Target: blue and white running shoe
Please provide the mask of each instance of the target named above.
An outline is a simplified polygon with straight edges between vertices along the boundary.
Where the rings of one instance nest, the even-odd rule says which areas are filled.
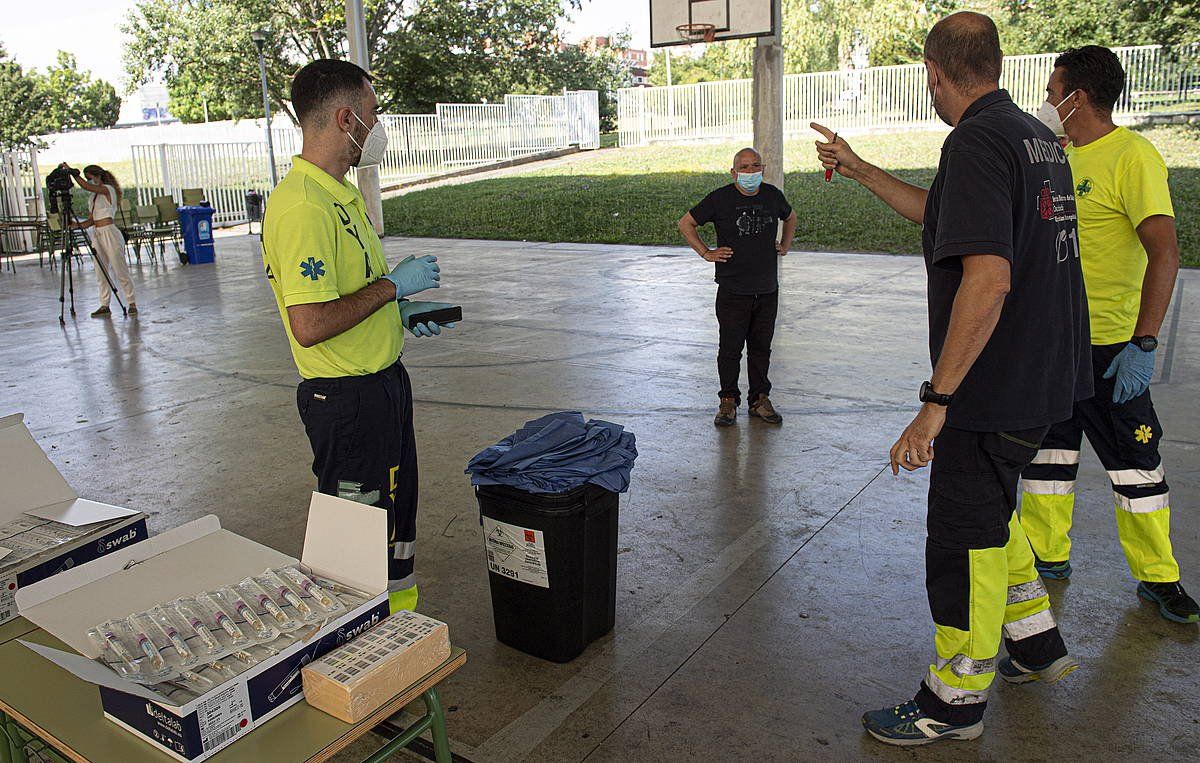
[[[1071,656],[1066,655],[1043,666],[1036,668],[1027,667],[1014,660],[1009,656],[1002,658],[997,665],[997,671],[1003,680],[1010,683],[1026,683],[1039,680],[1052,683],[1062,679],[1080,667],[1080,663]]]
[[[1055,562],[1049,562],[1040,560],[1035,558],[1035,569],[1043,579],[1064,580],[1070,577],[1072,572],[1072,568],[1069,561]]]
[[[886,744],[898,746],[915,746],[928,744],[945,739],[971,740],[980,736],[984,731],[983,721],[968,725],[953,725],[939,722],[924,714],[915,701],[910,700],[898,706],[869,712],[863,715],[862,722],[866,730],[876,739]]]

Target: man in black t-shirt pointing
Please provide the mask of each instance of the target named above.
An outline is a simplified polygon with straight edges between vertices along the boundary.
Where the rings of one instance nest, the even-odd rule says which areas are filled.
[[[1071,417],[1074,402],[1091,396],[1090,349],[1086,301],[1080,265],[1073,178],[1064,153],[1050,130],[1018,107],[998,85],[1002,58],[996,27],[987,16],[962,11],[935,24],[923,46],[928,86],[937,116],[954,127],[943,146],[937,173],[929,190],[913,186],[861,160],[840,137],[815,124],[826,140],[816,146],[823,165],[861,183],[906,218],[922,225],[928,284],[930,353],[934,371],[919,393],[924,406],[890,451],[893,472],[931,466],[926,545],[926,587],[936,630],[936,657],[913,700],[863,715],[863,724],[872,736],[891,745],[919,745],[943,739],[974,739],[982,733],[984,708],[996,672],[1012,683],[1059,680],[1079,666],[1068,654],[1034,565],[1033,552],[1015,514],[1019,473],[1032,461],[1050,425]],[[997,654],[1003,634],[1008,656]]]
[[[715,279],[719,286],[716,299],[716,311],[719,328],[718,372],[720,381],[720,404],[714,423],[718,426],[733,425],[741,398],[739,381],[742,347],[746,346],[749,381],[749,413],[773,424],[783,420],[770,401],[769,361],[778,305],[778,257],[787,254],[796,225],[796,216],[779,189],[762,181],[762,158],[754,148],[745,148],[736,153],[730,172],[735,181],[712,192],[680,219],[678,227],[689,245],[704,259],[715,264]],[[711,221],[716,229],[718,248],[710,249],[699,236],[697,228]],[[778,230],[778,222],[783,221],[782,237]]]

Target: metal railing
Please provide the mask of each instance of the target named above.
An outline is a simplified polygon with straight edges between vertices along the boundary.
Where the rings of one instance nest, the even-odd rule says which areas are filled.
[[[569,91],[557,96],[509,95],[503,104],[438,104],[434,115],[385,115],[381,117],[388,135],[388,149],[380,167],[380,183],[386,186],[492,164],[576,145],[583,149],[599,148],[598,94],[594,91]],[[256,189],[266,197],[270,190],[268,157],[265,142],[250,141],[138,145],[131,147],[134,179],[140,204],[150,204],[155,197],[170,195],[180,202],[183,188],[202,188],[215,209],[214,223],[223,225],[245,222],[244,195],[247,190]],[[273,130],[278,176],[285,176],[301,143],[298,130]]]
[[[784,135],[809,134],[808,122],[817,121],[839,131],[896,130],[942,125],[933,111],[923,63],[784,76]],[[618,91],[619,145],[628,146],[710,140],[750,140],[752,133],[751,80],[728,80],[670,87],[626,88]],[[1126,71],[1127,86],[1113,114],[1121,121],[1159,109],[1200,100],[1200,44],[1181,49],[1175,59],[1167,56],[1159,45],[1114,48]],[[1032,111],[1042,102],[1056,53],[1005,57],[1001,83],[1020,107]]]
[[[164,144],[132,147],[134,185],[137,189],[138,205],[151,205],[157,197],[170,196],[178,203],[182,202],[182,190],[195,188],[203,190],[208,201],[214,209],[214,223],[222,226],[246,221],[244,193],[254,189],[265,195],[270,189],[269,156],[265,142],[231,142],[188,144]],[[300,142],[295,130],[273,130],[277,171],[281,177],[291,168],[291,158]]]
[[[506,104],[436,104],[436,116],[442,136],[443,162],[446,167],[456,169],[470,166],[501,162],[512,158],[509,113]]]

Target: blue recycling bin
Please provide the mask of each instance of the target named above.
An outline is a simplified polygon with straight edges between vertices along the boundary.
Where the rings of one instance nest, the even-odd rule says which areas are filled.
[[[215,259],[215,250],[212,231],[213,208],[209,206],[183,206],[178,208],[182,235],[189,264],[202,264],[213,263]]]

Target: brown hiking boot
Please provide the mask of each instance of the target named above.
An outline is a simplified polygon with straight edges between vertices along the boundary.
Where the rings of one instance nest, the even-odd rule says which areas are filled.
[[[782,417],[774,408],[767,395],[762,394],[749,406],[749,412],[751,416],[756,416],[769,423],[778,424],[782,422]]]
[[[736,420],[737,410],[737,402],[735,398],[726,398],[722,397],[720,400],[720,405],[714,420],[715,426],[730,426],[734,424]]]

